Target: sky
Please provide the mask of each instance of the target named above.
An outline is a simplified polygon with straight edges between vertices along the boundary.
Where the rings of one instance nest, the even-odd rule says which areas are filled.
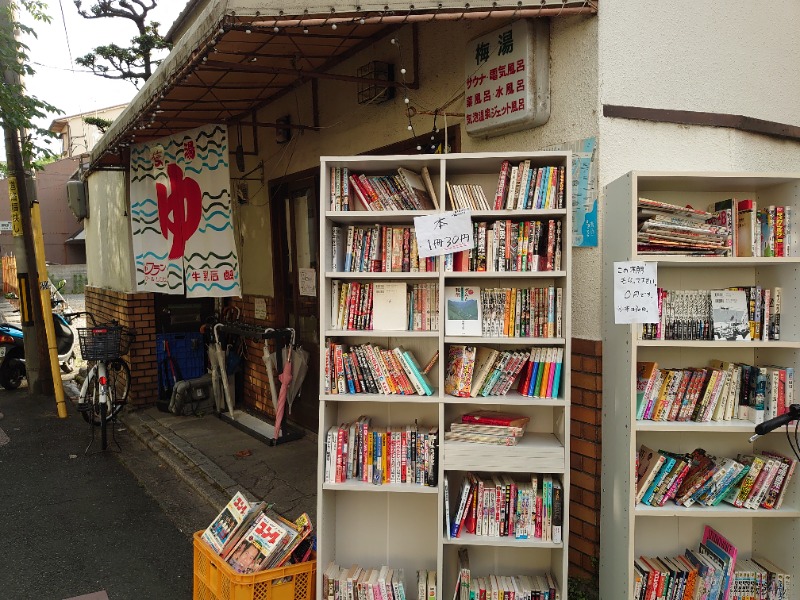
[[[27,93],[56,106],[63,111],[63,115],[51,114],[37,121],[37,125],[48,128],[53,119],[63,116],[69,116],[129,102],[138,91],[129,81],[105,79],[95,75],[75,63],[75,59],[88,53],[95,47],[112,43],[125,47],[137,31],[134,24],[126,19],[99,19],[87,20],[80,16],[72,0],[48,0],[48,13],[52,20],[49,24],[30,23],[36,31],[37,37],[22,40],[29,46],[29,55],[35,75],[25,78]],[[159,0],[157,7],[148,14],[148,21],[160,22],[159,33],[165,34],[186,4],[186,0]],[[5,161],[5,149],[0,135],[0,161]],[[94,0],[84,0],[83,5],[86,9],[94,4]],[[56,144],[52,147],[57,150],[60,145]]]

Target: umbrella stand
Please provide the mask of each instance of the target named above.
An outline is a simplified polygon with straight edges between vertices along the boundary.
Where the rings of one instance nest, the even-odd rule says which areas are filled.
[[[225,398],[230,411],[230,418],[220,412],[220,416],[238,428],[272,446],[300,439],[305,435],[302,429],[283,422],[287,403],[290,411],[292,402],[299,392],[299,387],[308,369],[308,352],[302,349],[294,350],[295,332],[293,328],[262,328],[244,323],[225,322],[214,325],[214,337],[216,341],[214,353],[217,363],[225,364],[224,350],[219,342],[219,333],[229,334],[254,340],[261,340],[264,344],[262,357],[267,373],[270,395],[276,411],[274,426],[245,411],[238,411],[238,418],[233,420],[232,402],[224,367],[219,371]],[[275,338],[276,344],[283,347],[276,348],[276,352],[269,352],[267,341]],[[276,382],[276,373],[280,386]]]

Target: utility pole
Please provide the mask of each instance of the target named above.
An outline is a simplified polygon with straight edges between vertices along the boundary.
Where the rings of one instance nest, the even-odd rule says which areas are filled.
[[[39,276],[36,266],[33,232],[31,217],[31,196],[28,192],[28,179],[23,161],[21,140],[23,133],[4,122],[4,129],[8,171],[9,177],[8,181],[11,206],[12,230],[14,238],[22,329],[24,336],[25,359],[29,393],[51,393],[53,384],[49,368],[41,368],[47,367],[49,358],[44,330],[43,314],[38,292]],[[8,85],[21,85],[22,81],[20,75],[12,69],[10,65],[1,65],[3,69],[3,82]],[[13,28],[14,17],[10,0],[0,0],[0,14],[11,14]]]

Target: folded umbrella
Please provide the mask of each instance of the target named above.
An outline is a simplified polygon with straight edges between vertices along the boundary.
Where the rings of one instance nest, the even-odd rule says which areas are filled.
[[[287,400],[287,396],[292,379],[292,350],[290,345],[286,354],[287,359],[284,364],[283,372],[278,377],[281,382],[281,387],[278,395],[278,399],[276,407],[275,424],[275,439],[277,440],[280,436],[280,429]]]

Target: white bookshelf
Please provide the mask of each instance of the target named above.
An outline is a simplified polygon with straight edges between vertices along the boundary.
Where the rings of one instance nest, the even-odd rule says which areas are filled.
[[[741,558],[759,554],[793,575],[795,581],[800,574],[800,554],[796,548],[800,528],[800,500],[796,478],[792,479],[781,510],[741,510],[724,503],[713,507],[681,507],[669,500],[663,508],[634,503],[635,457],[640,445],[677,452],[689,452],[700,447],[715,455],[729,456],[763,450],[774,450],[794,458],[782,428],[749,444],[755,424],[738,420],[711,423],[636,421],[636,362],[657,360],[659,368],[705,366],[712,359],[768,365],[800,366],[800,330],[795,299],[800,281],[800,258],[703,257],[638,255],[636,248],[636,209],[638,197],[705,209],[716,200],[755,198],[760,208],[772,204],[800,207],[800,175],[703,173],[630,172],[605,188],[604,287],[602,507],[600,569],[602,598],[631,598],[633,593],[633,561],[640,556],[673,556],[698,547],[705,524],[715,528],[737,546]],[[716,289],[733,286],[783,287],[792,299],[783,305],[781,317],[781,340],[745,342],[636,340],[634,326],[614,324],[612,263],[637,260],[657,262],[658,286],[669,289]]]
[[[566,599],[569,531],[569,480],[571,312],[571,154],[564,152],[533,153],[429,155],[425,156],[321,157],[321,229],[320,350],[324,354],[327,340],[353,345],[370,342],[386,348],[401,344],[412,351],[422,367],[438,350],[440,358],[428,376],[435,388],[433,396],[351,395],[325,394],[324,360],[320,361],[320,415],[318,473],[318,590],[321,586],[323,573],[330,560],[347,567],[354,563],[367,567],[386,565],[405,570],[407,596],[416,597],[416,571],[424,569],[437,571],[438,598],[452,598],[457,575],[457,551],[467,545],[473,576],[552,573]],[[439,257],[439,271],[432,273],[342,273],[331,270],[331,239],[333,226],[388,224],[413,226],[413,218],[431,211],[332,211],[330,204],[330,168],[347,167],[351,173],[392,174],[401,166],[419,173],[423,165],[429,169],[441,211],[452,210],[445,196],[446,184],[480,184],[490,201],[494,198],[502,160],[516,164],[530,158],[532,166],[566,166],[566,209],[473,211],[473,221],[554,219],[562,223],[562,270],[546,272],[445,272]],[[553,473],[563,482],[563,520],[562,543],[469,535],[449,540],[444,528],[444,472],[448,472],[452,508],[461,478],[469,471],[479,473]],[[410,485],[333,484],[324,482],[327,430],[333,425],[353,420],[362,415],[370,415],[375,426],[419,424],[439,427],[438,488]],[[468,285],[480,287],[563,287],[562,338],[499,338],[444,336],[444,287]],[[514,385],[508,395],[482,398],[458,398],[444,394],[448,349],[451,344],[484,345],[503,351],[545,346],[564,349],[559,399],[538,399],[522,396]],[[409,283],[436,283],[440,291],[438,331],[341,331],[331,327],[331,290],[333,281],[400,281]],[[532,417],[525,436],[515,448],[444,441],[444,433],[460,414],[482,407],[517,412]]]

